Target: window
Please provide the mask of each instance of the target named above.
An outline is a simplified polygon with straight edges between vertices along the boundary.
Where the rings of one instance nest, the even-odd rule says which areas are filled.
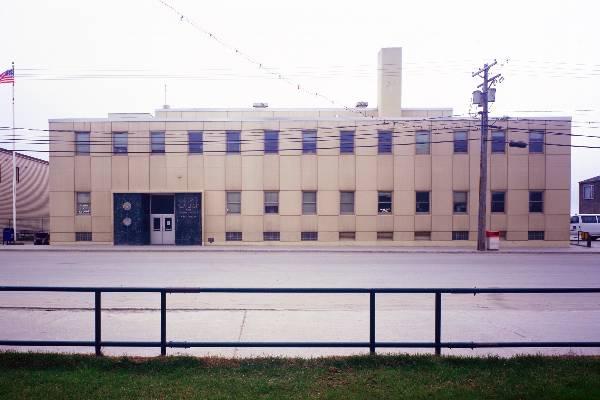
[[[453,211],[455,214],[458,213],[467,213],[468,207],[467,208],[468,193],[464,191],[457,191],[453,192]]]
[[[389,231],[387,232],[377,232],[377,240],[393,240],[393,232]]]
[[[492,153],[505,153],[505,147],[506,142],[505,137],[505,132],[501,130],[494,130],[496,131],[492,131],[491,150]]]
[[[16,174],[15,172],[16,178],[16,183],[19,183],[20,181],[20,167],[15,167]]]
[[[165,132],[151,132],[151,153],[156,154],[164,154],[165,152]]]
[[[226,152],[230,154],[234,154],[238,153],[238,155],[241,151],[241,145],[240,132],[238,131],[227,131],[226,134]]]
[[[317,146],[317,130],[307,130],[302,132],[302,150],[303,154],[316,154]]]
[[[203,132],[195,131],[193,132],[188,132],[188,149],[189,153],[195,154],[199,154],[203,153]]]
[[[314,191],[306,191],[302,193],[302,214],[316,214],[317,208],[317,193]]]
[[[544,130],[533,130],[529,132],[529,153],[544,153]]]
[[[572,218],[571,216],[570,222],[573,223],[579,223],[579,217],[577,216],[573,216]]]
[[[594,199],[594,185],[592,184],[587,184],[583,185],[583,199],[586,200],[590,200]]]
[[[354,153],[354,131],[341,131],[340,134],[340,153]]]
[[[431,140],[429,131],[417,131],[415,137],[416,149],[415,147],[416,154],[430,154],[430,144]]]
[[[391,214],[392,212],[392,192],[378,192],[378,213],[381,214]]]
[[[530,191],[529,194],[529,212],[537,212],[542,213],[543,211],[543,192],[541,191]]]
[[[263,240],[266,241],[280,241],[280,232],[263,232]]]
[[[76,232],[75,235],[75,240],[78,241],[92,241],[92,232]]]
[[[127,133],[125,132],[114,132],[113,135],[113,154],[127,154],[128,150],[128,140]]]
[[[431,232],[427,231],[418,231],[414,232],[414,240],[431,240]]]
[[[277,154],[279,151],[279,131],[264,131],[264,154]]]
[[[430,209],[430,192],[426,191],[417,191],[416,194],[416,212],[419,213],[429,213]]]
[[[91,212],[91,197],[90,192],[76,192],[76,214],[81,215],[89,215]]]
[[[467,231],[453,231],[452,234],[452,240],[469,240],[469,232]]]
[[[90,153],[90,133],[88,132],[75,132],[76,144],[76,155],[89,155]]]
[[[544,240],[545,238],[545,236],[544,231],[528,231],[528,240]]]
[[[318,239],[318,232],[301,232],[301,241],[317,241]]]
[[[379,131],[378,134],[378,152],[379,154],[383,154],[392,153],[392,132],[390,131]]]
[[[597,217],[595,216],[581,216],[581,222],[584,223],[597,223]]]
[[[241,192],[235,191],[237,192],[226,192],[226,214],[241,214]]]
[[[339,232],[339,240],[355,240],[355,232]]]
[[[354,214],[354,192],[350,192],[344,191],[340,193],[340,213],[343,214]]]
[[[458,131],[454,132],[454,139],[453,141],[454,153],[468,153],[468,132],[464,131]]]
[[[279,192],[275,191],[264,191],[264,214],[277,214],[279,211],[279,203],[278,198]]]
[[[242,232],[226,232],[226,235],[225,240],[228,241],[242,241]]]
[[[492,191],[491,194],[491,212],[496,213],[504,213],[505,211],[505,197],[506,193],[503,191]]]

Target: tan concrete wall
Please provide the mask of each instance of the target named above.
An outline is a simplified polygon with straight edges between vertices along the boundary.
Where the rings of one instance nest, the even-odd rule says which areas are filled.
[[[74,232],[89,229],[97,242],[112,242],[112,192],[172,193],[177,192],[202,192],[204,196],[203,242],[210,236],[223,245],[226,231],[243,232],[243,242],[262,243],[264,231],[280,231],[282,243],[299,243],[301,231],[318,231],[319,243],[339,243],[339,232],[356,232],[356,243],[401,244],[466,244],[461,241],[452,241],[452,231],[469,231],[470,240],[476,239],[479,174],[479,129],[477,120],[400,120],[393,123],[377,119],[351,120],[182,121],[167,119],[160,121],[50,123],[50,128],[68,132],[52,132],[52,137],[63,141],[52,141],[51,150],[64,150],[68,153],[50,153],[50,197],[53,243],[74,241]],[[545,230],[546,242],[565,245],[568,240],[570,170],[570,147],[552,146],[570,144],[569,132],[570,122],[534,120],[510,120],[496,123],[496,127],[505,130],[507,140],[528,140],[529,129],[542,129],[547,132],[544,153],[529,155],[529,149],[507,148],[504,154],[489,153],[489,190],[506,191],[506,213],[492,213],[488,212],[487,222],[490,229],[506,231],[508,241],[527,241],[528,231]],[[93,142],[90,156],[73,156],[74,130],[90,129]],[[74,215],[74,196],[77,191],[90,191],[92,195],[92,215],[88,218]],[[129,155],[111,155],[111,133],[115,131],[129,132]],[[316,154],[302,154],[301,129],[316,129],[318,133],[318,149]],[[225,154],[225,133],[229,130],[242,130],[242,154]],[[355,131],[355,153],[339,154],[339,127]],[[204,154],[187,154],[187,131],[204,131]],[[377,154],[377,130],[393,130],[393,154]],[[266,129],[279,131],[279,154],[263,154],[263,134]],[[148,154],[151,131],[166,131],[166,154]],[[430,154],[416,154],[414,134],[418,129],[431,131]],[[241,214],[226,214],[225,191],[242,191]],[[544,214],[529,213],[528,203],[529,190],[544,190]],[[302,215],[302,191],[317,191],[317,215]],[[264,191],[279,191],[279,214],[264,215]],[[454,154],[452,139],[455,130],[468,131],[468,154]],[[340,215],[340,191],[355,191],[354,215]],[[377,191],[393,192],[392,213],[378,216]],[[415,214],[415,191],[430,191],[430,213]],[[468,191],[468,213],[453,213],[453,191]],[[431,231],[431,242],[413,242],[415,231]],[[393,232],[394,241],[377,241],[377,232]]]

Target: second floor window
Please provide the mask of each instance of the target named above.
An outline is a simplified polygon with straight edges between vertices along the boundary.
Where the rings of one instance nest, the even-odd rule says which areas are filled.
[[[529,132],[529,143],[528,145],[530,153],[544,153],[544,130],[533,130]]]
[[[454,132],[454,138],[453,142],[454,152],[455,154],[460,153],[468,153],[468,132],[466,131],[458,131]]]
[[[226,152],[229,154],[239,154],[241,151],[241,141],[240,137],[241,133],[238,131],[227,131],[226,134]]]
[[[76,155],[89,155],[90,153],[90,133],[88,132],[77,132],[75,133],[76,141]]]
[[[306,191],[302,193],[302,214],[316,214],[317,208],[317,193],[314,191]]]
[[[541,191],[530,191],[529,194],[529,212],[534,213],[543,213],[544,208],[543,205],[543,192]]]
[[[378,153],[381,154],[385,154],[392,153],[392,132],[390,131],[379,131],[378,134]]]
[[[114,132],[112,136],[113,136],[113,154],[127,154],[128,152],[128,137],[126,132]]]
[[[417,131],[415,135],[415,143],[416,145],[415,150],[416,154],[430,154],[430,144],[431,140],[429,131]]]
[[[343,191],[341,192],[340,193],[340,213],[343,214],[354,214],[354,192],[347,191]]]
[[[381,214],[391,214],[392,212],[392,192],[384,192],[380,191],[379,193],[378,191],[378,213]]]
[[[347,154],[354,153],[354,131],[341,131],[340,134],[340,153]]]
[[[226,213],[229,214],[240,214],[241,212],[241,192],[226,192]]]
[[[586,200],[590,200],[594,199],[594,185],[592,184],[587,184],[583,185],[583,199]]]
[[[277,214],[279,211],[279,193],[276,191],[265,191],[264,194],[264,214]]]
[[[491,212],[496,213],[504,213],[505,211],[505,199],[506,193],[503,191],[494,191],[492,192],[491,193]]]
[[[426,191],[417,191],[416,194],[416,212],[419,213],[429,213],[430,211],[430,192]]]
[[[264,131],[264,154],[277,154],[279,151],[279,131]]]
[[[467,213],[467,203],[468,197],[467,192],[463,191],[456,191],[454,192],[453,193],[453,212],[456,213]]]
[[[189,150],[188,148],[189,153],[194,154],[199,154],[203,153],[203,133],[198,131],[193,131],[195,132],[188,132],[188,144]]]
[[[76,192],[76,215],[89,215],[91,212],[91,197],[90,192]]]
[[[302,154],[316,154],[317,150],[317,130],[307,130],[302,132]]]
[[[165,132],[151,132],[151,153],[156,154],[164,154],[165,152]]]
[[[494,153],[505,153],[506,142],[505,137],[505,132],[501,130],[495,130],[497,131],[492,131],[491,136],[492,136],[491,143],[491,152]]]

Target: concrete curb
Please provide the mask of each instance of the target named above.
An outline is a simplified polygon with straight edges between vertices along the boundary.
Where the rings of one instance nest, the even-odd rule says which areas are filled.
[[[474,249],[420,248],[295,248],[285,248],[271,247],[267,248],[247,247],[158,247],[143,246],[137,247],[117,246],[103,247],[97,246],[79,247],[15,246],[2,246],[0,251],[15,252],[38,252],[42,253],[57,252],[75,253],[88,252],[100,253],[105,252],[119,253],[117,252],[162,253],[176,252],[181,253],[328,253],[349,254],[353,253],[380,254],[505,254],[528,254],[532,255],[543,254],[562,254],[579,255],[600,254],[600,248],[589,248],[534,249],[530,248],[520,249],[516,248],[481,253]]]

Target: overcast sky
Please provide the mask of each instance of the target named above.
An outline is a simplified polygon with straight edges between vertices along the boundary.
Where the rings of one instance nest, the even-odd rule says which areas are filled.
[[[600,6],[594,1],[504,1],[500,2],[458,1],[284,1],[280,0],[220,1],[165,0],[198,25],[272,69],[347,106],[361,99],[376,107],[376,54],[381,47],[403,47],[404,60],[402,101],[404,107],[452,107],[456,115],[471,112],[470,94],[480,82],[470,74],[485,62],[497,59],[500,64],[493,70],[506,78],[498,87],[492,111],[495,115],[573,116],[573,133],[600,136],[600,26],[597,22]],[[13,60],[16,66],[16,126],[47,129],[48,118],[105,117],[108,112],[153,112],[164,103],[164,87],[167,83],[167,102],[173,107],[247,107],[256,101],[268,102],[271,107],[322,107],[331,105],[317,97],[305,94],[269,75],[180,18],[157,0],[106,0],[99,2],[67,0],[4,0],[0,20],[0,70],[8,69]],[[600,149],[574,149],[572,155],[572,210],[577,211],[577,181],[600,174]],[[11,126],[10,85],[0,85],[0,126]],[[600,138],[573,138],[573,144],[600,146]],[[48,150],[46,145],[19,144],[19,148]],[[28,132],[30,139],[45,138],[45,133]],[[29,154],[47,159],[47,152]],[[1,143],[10,132],[2,131]]]

